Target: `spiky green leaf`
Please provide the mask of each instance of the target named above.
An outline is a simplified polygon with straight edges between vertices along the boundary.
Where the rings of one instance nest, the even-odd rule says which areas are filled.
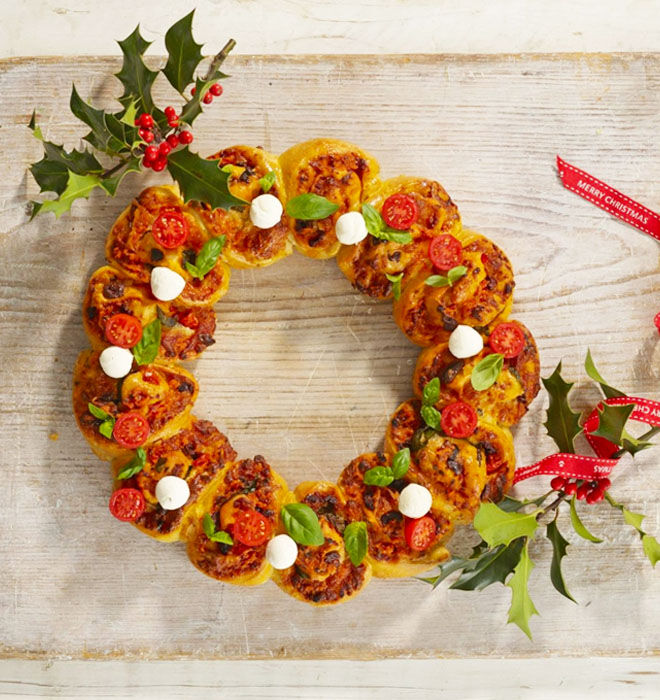
[[[531,640],[531,633],[529,627],[529,621],[532,615],[539,614],[532,601],[528,589],[528,583],[531,572],[534,567],[534,563],[530,560],[528,549],[528,543],[526,542],[521,554],[520,559],[514,570],[513,575],[506,584],[512,590],[511,605],[509,611],[508,622],[516,624]]]
[[[551,564],[550,575],[551,581],[556,590],[571,601],[576,602],[566,587],[561,568],[561,562],[566,553],[569,543],[561,534],[557,526],[556,518],[547,524],[546,531],[546,535],[552,544],[553,548],[553,555]]]
[[[203,57],[201,52],[202,44],[197,44],[194,40],[192,33],[194,10],[171,26],[165,36],[165,43],[168,53],[168,59],[163,72],[170,83],[180,94],[193,82],[196,69]]]
[[[568,396],[574,383],[566,383],[561,376],[561,361],[551,376],[542,380],[549,396],[549,406],[547,410],[547,418],[544,424],[548,434],[556,443],[560,452],[574,453],[574,439],[583,431],[579,424],[580,413],[573,411],[568,401]]]
[[[535,512],[526,514],[514,512],[506,512],[493,503],[486,502],[481,504],[474,519],[474,527],[488,545],[494,547],[502,544],[507,545],[515,539],[522,537],[533,537],[538,525]]]

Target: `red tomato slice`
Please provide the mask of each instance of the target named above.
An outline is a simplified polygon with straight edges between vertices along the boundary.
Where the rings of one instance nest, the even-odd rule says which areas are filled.
[[[105,327],[105,335],[108,342],[114,345],[124,348],[131,348],[139,342],[142,336],[142,323],[136,318],[128,314],[120,313],[112,316],[107,320]]]
[[[492,350],[497,353],[502,354],[504,358],[510,359],[519,355],[525,347],[525,338],[523,330],[516,323],[506,322],[497,325],[492,332],[489,338],[489,344]]]
[[[180,246],[186,241],[189,231],[188,223],[182,213],[177,210],[172,209],[168,209],[159,214],[152,226],[152,235],[159,245],[167,249],[174,249]]]
[[[473,434],[477,426],[477,412],[468,404],[461,401],[457,401],[446,406],[441,413],[441,428],[448,436],[458,438],[465,438]]]
[[[270,538],[272,527],[268,519],[256,510],[247,510],[237,512],[233,526],[233,534],[234,538],[243,544],[249,546],[257,546],[262,544]]]
[[[438,270],[447,271],[460,264],[462,260],[462,247],[460,242],[453,236],[449,234],[443,234],[432,239],[429,248],[429,256],[433,264]]]
[[[398,193],[388,197],[383,204],[381,214],[384,221],[390,227],[399,230],[408,230],[418,218],[418,208],[415,199],[410,195]]]
[[[121,488],[113,492],[109,502],[109,508],[112,515],[120,521],[129,522],[134,521],[141,516],[145,509],[146,505],[144,496],[140,490],[133,488]]]
[[[121,413],[116,420],[113,431],[113,436],[116,442],[121,446],[127,449],[134,449],[142,445],[148,437],[150,432],[149,422],[140,414],[136,412]]]
[[[404,529],[405,538],[406,542],[411,549],[415,551],[422,551],[428,548],[432,543],[436,536],[436,526],[435,522],[431,516],[427,515],[416,519],[406,518]]]

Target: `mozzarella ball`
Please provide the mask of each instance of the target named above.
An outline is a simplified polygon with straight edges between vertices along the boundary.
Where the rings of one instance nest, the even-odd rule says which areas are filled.
[[[265,554],[266,559],[273,568],[277,570],[287,569],[295,563],[298,555],[298,550],[296,542],[287,534],[279,534],[272,538],[268,543]]]
[[[184,289],[186,283],[184,278],[176,272],[166,267],[153,267],[151,274],[151,289],[154,296],[161,301],[171,301],[178,297]]]
[[[351,245],[361,242],[368,234],[366,224],[363,216],[360,212],[352,211],[341,215],[337,220],[335,227],[336,236],[340,243],[347,245]]]
[[[420,518],[428,513],[432,504],[432,494],[426,487],[413,483],[409,483],[401,492],[399,496],[398,508],[401,513],[407,517],[412,518]]]
[[[448,345],[450,351],[453,356],[457,358],[467,358],[475,356],[483,349],[484,345],[483,339],[479,332],[467,325],[458,325],[450,335]]]
[[[124,377],[130,373],[134,359],[131,350],[115,346],[111,346],[104,349],[99,356],[99,362],[104,373],[108,376],[116,379]]]
[[[273,195],[269,194],[263,194],[256,197],[251,203],[249,213],[250,220],[255,227],[262,229],[272,228],[280,221],[283,211],[283,206],[279,199]]]
[[[157,482],[155,492],[156,498],[163,509],[168,510],[174,510],[183,506],[188,500],[190,496],[190,489],[188,483],[183,479],[179,477],[170,475],[162,478]]]

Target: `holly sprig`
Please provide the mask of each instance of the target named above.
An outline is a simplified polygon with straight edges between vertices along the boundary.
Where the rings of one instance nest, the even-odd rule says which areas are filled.
[[[488,502],[482,503],[472,523],[481,539],[468,557],[453,556],[441,565],[434,575],[420,579],[436,588],[449,576],[459,573],[448,588],[462,590],[482,590],[494,583],[502,583],[511,589],[511,602],[507,622],[516,624],[531,640],[530,617],[539,614],[529,593],[529,577],[535,565],[529,553],[530,544],[542,533],[553,548],[549,572],[551,583],[557,592],[575,603],[563,576],[562,563],[570,544],[559,529],[562,506],[568,505],[568,522],[579,537],[594,544],[602,543],[603,539],[591,533],[584,525],[579,515],[578,504],[586,500],[587,504],[604,503],[621,512],[624,522],[636,530],[641,540],[644,553],[654,567],[660,557],[660,543],[642,528],[644,515],[632,512],[609,493],[610,479],[600,479],[598,485],[556,477],[551,482],[552,489],[535,499],[519,500],[507,496],[498,504]],[[544,427],[561,452],[575,453],[574,440],[584,429],[579,412],[574,411],[568,400],[573,384],[562,379],[560,362],[551,376],[542,380],[550,399]],[[625,428],[634,406],[610,406],[604,403],[599,411],[599,427],[592,434],[605,438],[619,447],[616,458],[626,452],[634,456],[640,450],[652,446],[648,439],[659,431],[654,427],[638,438],[631,436]],[[611,386],[600,376],[589,351],[585,363],[586,374],[598,384],[605,398],[622,397],[627,395]]]
[[[73,84],[69,105],[74,116],[90,129],[82,138],[88,145],[67,151],[64,146],[45,139],[34,110],[28,126],[43,145],[44,157],[29,168],[42,193],[55,193],[55,198],[31,202],[31,217],[50,211],[57,217],[68,211],[77,199],[86,198],[97,188],[114,197],[125,175],[149,168],[159,171],[166,169],[179,186],[185,201],[201,200],[216,208],[243,206],[245,202],[229,193],[228,174],[214,163],[189,150],[193,138],[190,127],[203,110],[202,104],[210,104],[215,96],[222,94],[222,88],[217,81],[229,77],[221,71],[222,64],[236,43],[231,39],[210,61],[208,68],[200,75],[199,66],[205,58],[192,33],[193,10],[169,28],[165,36],[168,57],[164,67],[152,71],[145,62],[144,55],[151,44],[141,36],[139,25],[126,39],[118,42],[123,55],[122,68],[115,76],[124,88],[117,100],[121,108],[115,111],[96,108],[84,100]],[[155,104],[151,89],[161,74],[179,94],[183,102],[178,113],[172,105],[162,109]],[[184,94],[192,84],[190,94]]]

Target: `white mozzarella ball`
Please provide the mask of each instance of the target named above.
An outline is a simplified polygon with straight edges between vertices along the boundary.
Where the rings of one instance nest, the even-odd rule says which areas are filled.
[[[283,210],[282,204],[278,198],[270,194],[263,194],[256,197],[251,203],[249,213],[250,220],[255,227],[262,229],[266,229],[271,228],[279,222],[282,216]]]
[[[131,350],[115,346],[111,346],[104,349],[99,356],[99,362],[104,373],[109,377],[118,379],[127,376],[131,370],[134,358]]]
[[[178,297],[184,289],[186,283],[184,278],[175,271],[167,267],[160,266],[152,268],[151,277],[151,289],[154,296],[161,301],[171,301]]]
[[[412,518],[420,518],[428,513],[432,504],[432,494],[426,487],[413,483],[409,483],[401,492],[399,496],[398,508],[401,513],[407,517]]]
[[[479,332],[467,325],[458,325],[450,334],[448,346],[452,355],[457,358],[467,358],[475,356],[483,349],[484,345],[483,339]]]
[[[279,534],[272,538],[268,543],[265,554],[266,559],[273,568],[277,570],[282,570],[288,568],[294,564],[298,555],[298,550],[296,542],[287,534]]]
[[[188,500],[190,496],[190,489],[188,483],[183,479],[179,477],[170,475],[162,478],[157,482],[155,492],[156,498],[163,509],[168,510],[174,510],[183,506]]]
[[[365,239],[368,233],[365,221],[363,216],[360,212],[352,211],[341,215],[337,220],[335,227],[336,236],[340,243],[344,245],[353,245]]]

